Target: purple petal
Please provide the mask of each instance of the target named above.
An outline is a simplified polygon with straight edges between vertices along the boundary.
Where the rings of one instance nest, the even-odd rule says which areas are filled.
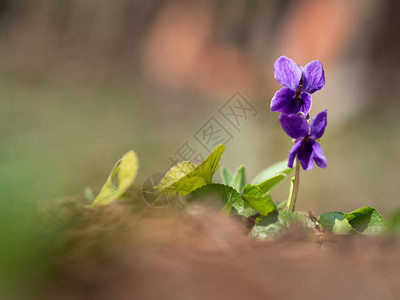
[[[307,115],[311,107],[311,95],[307,93],[301,93],[300,97],[295,97],[295,95],[283,105],[277,109],[275,110],[286,114],[296,114],[300,112],[302,112]]]
[[[274,66],[274,76],[277,80],[282,86],[290,88],[295,91],[296,91],[300,82],[302,75],[302,71],[300,67],[292,60],[285,56],[281,56],[275,61]]]
[[[327,160],[325,156],[324,157],[322,148],[318,142],[314,140],[314,142],[312,146],[314,156],[314,160],[319,167],[324,168],[327,166]]]
[[[288,163],[288,167],[290,168],[294,168],[293,167],[294,160],[298,152],[302,142],[302,140],[299,140],[294,144],[289,153]]]
[[[285,132],[291,137],[295,139],[296,139],[308,136],[309,130],[309,126],[307,122],[302,116],[295,114],[288,114],[282,113],[279,119],[282,127]]]
[[[303,140],[297,156],[304,170],[307,171],[312,169],[314,165],[313,157],[314,157],[312,144],[313,146],[313,140],[308,139],[304,139],[306,140]]]
[[[319,113],[312,119],[310,127],[311,127],[311,137],[315,139],[317,139],[321,138],[324,133],[325,129],[327,125],[327,110],[325,110]]]
[[[316,91],[320,90],[325,84],[324,70],[322,65],[320,61],[316,60],[314,60],[306,65],[303,69],[303,90],[309,93],[313,93]]]
[[[275,94],[271,101],[270,108],[271,106],[271,111],[279,111],[283,109],[286,106],[290,105],[291,100],[292,100],[296,93],[289,88],[283,88],[279,90],[278,90]]]
[[[303,112],[304,114],[308,115],[309,112],[311,108],[312,104],[312,98],[310,94],[305,92],[303,92],[300,97],[301,97],[302,102],[300,108],[299,107],[299,112]]]

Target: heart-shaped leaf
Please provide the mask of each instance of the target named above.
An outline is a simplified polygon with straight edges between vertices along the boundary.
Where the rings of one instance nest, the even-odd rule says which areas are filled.
[[[319,220],[318,221],[322,228],[325,230],[339,235],[348,234],[352,232],[352,228],[346,217],[344,213],[338,212],[324,212],[319,216]]]
[[[387,223],[385,219],[380,215],[378,211],[371,207],[364,207],[350,213],[332,212],[326,212],[321,214],[319,218],[319,222],[324,229],[328,231],[332,232],[336,234],[348,234],[352,232],[357,232],[362,233],[366,235],[374,235],[382,233],[385,231]]]
[[[240,194],[236,190],[229,186],[221,184],[208,184],[195,190],[188,196],[186,200],[190,203],[197,202],[203,202],[212,204],[217,205],[221,210],[224,214],[229,214],[232,208],[232,204],[242,200]],[[215,201],[212,203],[210,201]]]
[[[212,152],[201,164],[196,167],[195,165],[189,162],[183,162],[172,168],[165,176],[162,180],[159,186],[155,188],[160,192],[166,192],[170,193],[173,191],[182,195],[186,195],[203,186],[212,183],[212,178],[218,167],[222,155],[225,149],[225,145],[218,145]]]
[[[350,213],[345,214],[346,218],[349,222],[353,229],[357,230],[357,231],[367,235],[376,235],[382,233],[386,229],[387,221],[382,217],[378,211],[371,207],[364,207]]]

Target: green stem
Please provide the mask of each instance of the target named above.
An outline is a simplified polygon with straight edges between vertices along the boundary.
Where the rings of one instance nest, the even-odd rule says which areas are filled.
[[[296,160],[296,164],[295,175],[293,185],[293,191],[292,189],[291,197],[287,206],[286,205],[286,210],[291,211],[289,212],[294,212],[295,210],[296,203],[298,194],[299,187],[300,171],[300,163],[297,157]]]

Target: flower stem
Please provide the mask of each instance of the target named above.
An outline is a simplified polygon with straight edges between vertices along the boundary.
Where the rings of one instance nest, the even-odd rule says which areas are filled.
[[[286,206],[286,210],[292,212],[296,211],[295,210],[296,202],[298,194],[299,187],[300,171],[300,163],[297,157],[296,160],[296,166],[294,179],[293,184],[293,188],[291,192],[291,197],[290,197],[288,205]]]

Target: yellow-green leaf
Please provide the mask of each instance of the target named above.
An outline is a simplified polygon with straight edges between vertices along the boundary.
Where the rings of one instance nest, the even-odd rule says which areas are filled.
[[[118,199],[132,184],[136,177],[139,165],[137,156],[134,151],[129,151],[117,163],[114,167],[106,182],[102,188],[100,192],[91,205],[93,207],[101,205],[107,205]],[[118,171],[118,186],[115,186],[112,181],[115,176]]]
[[[196,167],[195,165],[189,162],[180,163],[169,171],[162,180],[160,184],[156,189],[160,192],[167,192],[169,195],[172,191],[177,192],[181,195],[186,195],[201,187],[212,183],[212,178],[218,167],[222,155],[225,149],[225,145],[218,145],[213,151],[201,164]]]
[[[182,178],[190,173],[195,170],[196,166],[192,163],[188,161],[183,162],[179,163],[178,164],[170,169],[165,175],[158,186],[157,189],[161,191],[170,189],[176,183]]]

